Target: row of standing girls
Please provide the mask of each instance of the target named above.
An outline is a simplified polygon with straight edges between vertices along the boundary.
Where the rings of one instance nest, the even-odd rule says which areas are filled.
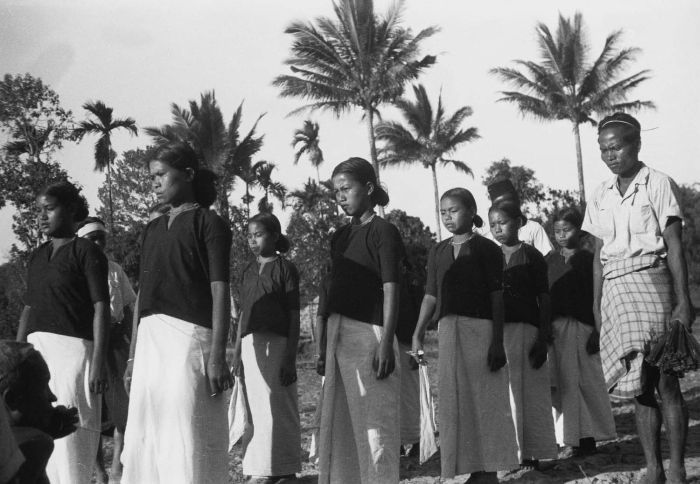
[[[150,220],[142,235],[139,284],[126,380],[130,382],[130,397],[123,455],[123,483],[219,483],[228,481],[226,405],[223,394],[233,383],[225,358],[229,313],[231,232],[222,219],[209,209],[216,196],[213,173],[200,167],[195,152],[185,143],[167,145],[148,163],[154,191],[171,212]],[[435,315],[439,315],[439,391],[443,477],[471,472],[473,480],[495,481],[495,471],[516,467],[523,460],[556,457],[546,358],[551,335],[547,266],[539,252],[517,239],[522,214],[517,203],[498,203],[489,210],[490,229],[502,248],[471,230],[481,224],[472,195],[464,188],[447,191],[441,199],[442,219],[453,237],[437,245],[430,253],[427,285],[413,339],[413,351],[421,350],[426,326]],[[319,483],[390,483],[399,481],[400,416],[402,367],[396,338],[405,251],[398,229],[375,214],[374,208],[389,201],[370,164],[361,158],[351,158],[335,167],[332,177],[337,203],[352,220],[333,235],[325,323],[319,357],[326,369],[319,444]],[[42,231],[52,239],[33,254],[29,269],[27,303],[18,336],[36,344],[52,370],[52,387],[61,401],[81,408],[81,429],[65,451],[53,453],[58,470],[52,483],[89,483],[99,429],[99,395],[107,385],[102,377],[108,328],[107,259],[92,243],[74,237],[75,223],[88,215],[76,188],[66,183],[44,190],[38,200],[42,213]],[[299,275],[293,264],[281,255],[289,248],[277,218],[264,213],[249,220],[249,246],[256,256],[240,276],[241,309],[234,355],[234,373],[245,377],[254,433],[243,457],[243,471],[251,482],[284,482],[300,470],[300,436],[295,364],[299,330]]]

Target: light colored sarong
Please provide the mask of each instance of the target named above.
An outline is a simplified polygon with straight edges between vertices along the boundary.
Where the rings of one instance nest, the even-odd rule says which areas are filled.
[[[126,431],[122,461],[124,468],[122,484],[216,484],[228,482],[227,463],[228,426],[226,401],[223,395],[212,397],[206,371],[211,345],[211,330],[161,313],[144,317],[139,324],[129,406],[129,420]]]
[[[578,446],[581,438],[594,438],[597,442],[616,438],[615,424],[602,370],[600,354],[589,355],[585,347],[594,328],[569,317],[559,317],[553,323],[554,343],[550,350],[551,363],[556,384],[555,397],[552,402],[563,419],[563,443],[570,446]]]
[[[101,396],[89,391],[89,379],[93,346],[93,342],[79,338],[44,332],[33,332],[26,338],[42,355],[48,366],[51,376],[49,387],[56,396],[58,404],[78,408],[79,421],[78,430],[72,434],[54,441],[54,450],[47,464],[46,471],[49,481],[53,484],[87,484],[91,482],[100,439],[101,425]]]
[[[327,327],[327,353],[319,450],[319,484],[326,484],[390,484],[399,482],[400,410],[400,364],[386,379],[378,380],[373,365],[373,360],[383,332],[382,327],[354,320],[338,314],[331,314]],[[394,342],[395,359],[398,363],[398,345]]]
[[[652,330],[662,334],[670,317],[673,306],[673,287],[670,272],[665,261],[654,255],[647,255],[632,258],[606,262],[603,268],[604,283],[602,288],[601,311],[602,324],[600,342],[602,365],[607,387],[616,398],[630,398],[642,394],[642,369],[644,344],[648,341]]]
[[[293,474],[301,471],[301,441],[300,422],[297,399],[297,382],[285,387],[280,384],[280,371],[287,345],[287,338],[270,332],[248,334],[242,341],[242,360],[247,398],[250,404],[252,427],[252,437],[245,451],[242,462],[243,474],[251,476],[279,476]]]
[[[538,328],[526,323],[505,323],[504,328],[504,342],[508,363],[507,367],[510,386],[511,409],[515,426],[520,459],[557,459],[557,447],[555,439],[554,424],[551,411],[552,405],[548,362],[535,371],[529,360],[529,353],[537,338]]]
[[[492,341],[493,323],[488,320],[449,315],[442,318],[439,323],[439,369],[438,392],[441,460],[441,477],[448,479],[458,475],[482,471],[490,472],[518,468],[517,446],[514,425],[508,400],[508,373],[505,367],[495,372],[488,369],[487,354]]]
[[[414,370],[410,367],[412,358],[407,352],[411,350],[411,346],[398,343],[401,368],[400,425],[400,439],[402,445],[409,445],[418,443],[420,439],[420,383],[418,369]]]

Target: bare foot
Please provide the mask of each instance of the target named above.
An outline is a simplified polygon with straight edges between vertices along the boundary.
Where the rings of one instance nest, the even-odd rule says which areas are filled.
[[[497,472],[489,472],[479,471],[471,474],[469,478],[464,484],[498,484]]]
[[[656,467],[648,466],[646,472],[642,477],[639,484],[662,484],[667,482],[664,472],[662,467]]]
[[[104,469],[97,467],[95,472],[95,476],[97,483],[102,484],[108,484],[109,480],[109,476],[107,474]]]
[[[667,474],[666,484],[687,484],[687,479],[685,467],[681,467],[680,469],[674,469],[673,467],[669,467]]]

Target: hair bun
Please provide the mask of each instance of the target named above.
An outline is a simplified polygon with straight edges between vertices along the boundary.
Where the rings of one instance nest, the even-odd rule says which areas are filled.
[[[484,222],[483,221],[482,217],[477,214],[476,213],[473,219],[473,225],[477,227],[477,228],[481,228],[482,227]]]

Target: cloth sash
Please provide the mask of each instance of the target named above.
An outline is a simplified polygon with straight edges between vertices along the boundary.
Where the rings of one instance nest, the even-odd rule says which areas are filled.
[[[138,331],[129,406],[129,420],[125,435],[125,444],[121,459],[124,466],[122,484],[216,484],[228,481],[228,433],[226,401],[224,395],[212,396],[206,372],[206,365],[210,354],[212,330],[163,314],[155,314],[142,318]]]
[[[553,375],[553,383],[556,388],[553,393],[553,405],[562,421],[562,436],[557,435],[558,441],[570,446],[579,446],[579,440],[583,438],[593,438],[597,441],[616,439],[615,424],[602,370],[600,354],[589,355],[586,349],[587,342],[594,329],[570,317],[559,317],[553,323],[554,344],[550,349],[550,365]]]
[[[484,471],[489,472],[518,468],[516,436],[508,398],[508,371],[505,367],[493,373],[488,367],[487,354],[492,341],[493,323],[489,320],[449,315],[440,319],[438,332],[439,352],[439,368],[438,391],[441,460],[441,478],[446,479],[463,474]]]
[[[671,275],[665,260],[653,255],[649,255],[625,259],[608,261],[603,268],[603,281],[601,305],[601,317],[602,321],[600,344],[603,371],[607,388],[615,396],[621,398],[631,398],[642,393],[642,370],[644,344],[650,339],[650,331],[663,332],[673,307],[673,287]]]
[[[243,454],[252,436],[252,423],[250,419],[250,411],[245,389],[245,381],[239,377],[235,377],[235,382],[232,391],[228,410],[229,432],[229,447],[228,449],[229,453],[240,439]]]
[[[400,364],[396,365],[394,372],[385,379],[378,380],[373,365],[373,360],[383,332],[382,327],[362,322],[335,313],[330,316],[327,325],[327,352],[319,450],[319,484],[390,484],[399,482],[400,410]],[[395,359],[398,364],[398,346],[394,340]]]
[[[247,335],[242,340],[242,357],[246,395],[251,404],[249,408],[252,425],[252,437],[245,450],[242,462],[243,474],[251,476],[279,476],[293,474],[301,471],[301,443],[300,420],[297,399],[297,382],[285,387],[280,384],[280,372],[287,346],[287,338],[270,332],[261,332]]]
[[[93,342],[79,338],[45,332],[33,332],[26,338],[42,355],[48,366],[51,376],[49,387],[56,396],[57,404],[77,408],[79,417],[78,430],[70,435],[54,441],[54,450],[47,464],[46,472],[51,484],[90,484],[100,439],[101,425],[101,395],[89,392],[89,379],[93,349]]]
[[[410,368],[412,357],[407,352],[411,350],[411,346],[399,343],[399,358],[401,369],[400,422],[401,420],[400,434],[401,444],[406,445],[417,444],[420,440],[420,391],[419,372]]]
[[[437,428],[435,416],[435,407],[433,401],[429,377],[427,363],[422,363],[419,368],[420,414],[420,434],[419,463],[422,465],[436,453],[438,449],[436,438]]]
[[[552,405],[548,361],[536,371],[529,362],[529,353],[537,338],[538,328],[526,323],[506,323],[504,327],[504,342],[508,363],[507,367],[510,386],[511,408],[516,431],[520,460],[529,459],[557,459],[557,448],[551,409]]]

